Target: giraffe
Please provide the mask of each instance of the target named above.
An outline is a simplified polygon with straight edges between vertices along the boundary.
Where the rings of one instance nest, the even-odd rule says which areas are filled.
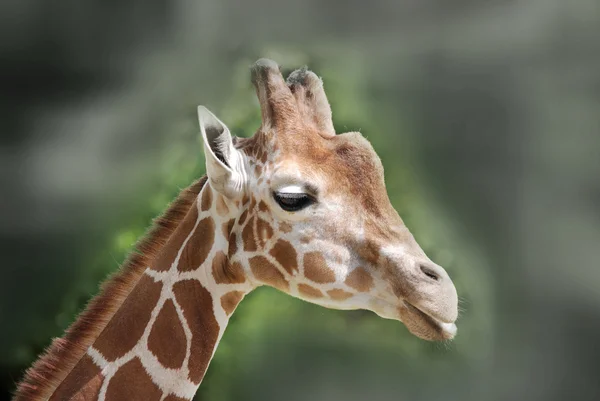
[[[252,138],[234,138],[225,124],[203,106],[197,108],[206,161],[206,175],[181,193],[133,253],[117,275],[107,281],[100,292],[61,339],[57,339],[27,373],[18,388],[14,400],[191,400],[199,387],[229,319],[246,294],[265,284],[303,300],[334,309],[368,309],[385,318],[402,321],[411,333],[426,340],[450,340],[456,335],[457,293],[447,272],[427,257],[392,206],[387,195],[381,162],[368,141],[356,132],[337,135],[333,127],[331,111],[320,77],[305,68],[294,71],[285,81],[276,62],[261,58],[251,68],[251,79],[259,99],[262,123]]]

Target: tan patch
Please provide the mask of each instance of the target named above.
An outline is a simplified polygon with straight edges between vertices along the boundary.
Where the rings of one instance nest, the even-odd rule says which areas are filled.
[[[110,381],[107,390],[105,399],[113,401],[120,400],[126,401],[129,400],[160,400],[162,396],[162,392],[152,380],[144,368],[140,360],[136,357],[122,366],[115,374]]]
[[[338,142],[334,153],[330,156],[330,165],[326,167],[331,173],[337,175],[336,180],[341,183],[340,188],[357,202],[365,212],[377,219],[387,218],[387,223],[398,219],[388,199],[383,177],[383,169],[379,158],[368,141],[359,134],[351,134],[344,136],[338,136],[334,139]]]
[[[231,233],[230,237],[229,238],[228,253],[229,257],[232,257],[237,251],[237,237],[235,233]]]
[[[267,162],[267,152],[265,151],[263,151],[260,157],[260,160],[263,164]]]
[[[379,259],[380,251],[380,247],[373,241],[367,241],[362,243],[361,243],[354,247],[359,256],[368,262],[372,264],[377,264]]]
[[[239,224],[241,227],[244,223],[246,219],[249,212],[248,209],[247,209],[242,212],[242,213],[239,220]]]
[[[259,177],[262,175],[262,167],[259,165],[257,165],[255,169],[255,174],[258,178]]]
[[[264,248],[267,242],[272,238],[273,234],[273,229],[269,223],[262,219],[258,218],[256,223],[257,227],[257,244],[260,248]]]
[[[290,233],[292,230],[292,226],[290,223],[286,222],[281,222],[279,225],[279,230],[284,233]]]
[[[232,291],[227,293],[221,297],[221,305],[228,316],[230,316],[235,309],[238,304],[240,303],[244,296],[244,293],[240,291]]]
[[[328,267],[326,262],[322,254],[318,252],[311,252],[304,255],[304,273],[305,277],[315,282],[320,283],[330,283],[336,280],[334,271]]]
[[[257,280],[284,291],[289,291],[289,284],[282,273],[277,269],[278,268],[262,256],[256,256],[249,259],[249,261],[251,270]]]
[[[300,239],[301,243],[306,244],[310,243],[312,240],[312,238],[307,236],[304,236]]]
[[[71,372],[67,376],[57,388],[50,399],[50,401],[69,400],[79,401],[95,399],[98,394],[104,378],[99,367],[95,365],[92,359],[88,355],[84,355]]]
[[[242,200],[242,205],[248,204],[247,203],[249,200],[248,194],[244,194]]]
[[[254,216],[250,218],[247,224],[242,231],[242,235],[244,250],[249,252],[256,251],[257,249],[256,243],[254,235],[254,226],[255,218]]]
[[[323,293],[318,289],[308,285],[304,284],[300,283],[302,284],[298,284],[298,287],[299,293],[309,298],[319,298],[323,297]]]
[[[183,250],[178,265],[178,271],[189,271],[194,270],[204,263],[214,243],[215,227],[214,220],[210,216],[201,220]]]
[[[138,283],[112,318],[94,344],[94,347],[109,361],[113,361],[122,356],[132,348],[138,341],[141,337],[150,319],[151,313],[159,299],[162,287],[161,283],[154,282],[149,276],[143,275],[140,279]]]
[[[297,254],[295,248],[287,241],[279,239],[275,245],[271,250],[270,253],[285,270],[291,275],[298,271]]]
[[[361,292],[366,292],[370,290],[373,286],[373,278],[371,274],[361,267],[357,267],[349,273],[345,281],[345,284]]]
[[[193,205],[181,223],[174,232],[171,237],[165,245],[160,251],[157,257],[151,262],[150,267],[152,270],[161,271],[169,270],[184,242],[187,237],[192,230],[198,218],[198,212],[197,207]]]
[[[235,219],[231,219],[227,222],[222,224],[222,230],[223,234],[226,239],[230,237],[229,236],[232,230],[233,226],[235,222]]]
[[[182,366],[186,353],[187,340],[180,320],[175,307],[171,299],[167,299],[158,315],[154,325],[151,330],[148,340],[148,348],[157,358],[162,365],[168,368],[177,369]]]
[[[189,379],[198,385],[203,378],[217,342],[219,331],[219,326],[213,312],[213,299],[211,294],[196,280],[185,280],[176,283],[173,287],[173,291],[179,304],[183,311],[186,321],[192,331],[191,356],[188,363],[189,373]]]
[[[219,195],[216,202],[216,209],[219,216],[225,216],[230,213],[229,212],[229,208],[225,201],[225,198],[221,195]]]
[[[203,211],[207,211],[211,208],[212,202],[212,190],[210,186],[206,186],[203,191],[201,197],[201,210]]]
[[[260,211],[264,212],[268,212],[269,210],[268,206],[267,205],[264,201],[261,200],[259,203],[258,207]]]
[[[331,299],[339,301],[343,301],[353,296],[353,294],[349,292],[345,291],[341,289],[333,289],[328,291],[327,292],[327,293]]]

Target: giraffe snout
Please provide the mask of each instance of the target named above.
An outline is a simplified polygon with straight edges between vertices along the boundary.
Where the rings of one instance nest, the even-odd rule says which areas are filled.
[[[414,280],[414,290],[407,298],[408,302],[428,315],[443,323],[451,323],[455,322],[458,316],[458,298],[455,286],[447,272],[440,266],[430,261],[417,261],[414,266],[415,273]]]

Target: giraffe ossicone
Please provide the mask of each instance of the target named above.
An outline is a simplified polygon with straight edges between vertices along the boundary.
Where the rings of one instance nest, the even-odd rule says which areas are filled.
[[[456,333],[457,293],[448,274],[425,255],[390,203],[386,190],[381,162],[368,141],[358,133],[336,135],[322,81],[306,68],[294,71],[286,82],[275,62],[261,58],[250,70],[260,104],[263,123],[253,137],[234,140],[227,126],[203,106],[197,108],[206,159],[207,175],[182,193],[138,247],[140,253],[132,255],[116,277],[111,278],[62,339],[56,340],[20,383],[15,400],[189,400],[194,396],[232,313],[247,293],[264,284],[310,302],[336,309],[368,309],[383,317],[402,321],[412,333],[426,340],[452,339]]]

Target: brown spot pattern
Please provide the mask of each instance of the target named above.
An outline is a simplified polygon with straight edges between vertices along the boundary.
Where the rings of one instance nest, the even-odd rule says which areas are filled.
[[[309,298],[319,298],[323,297],[323,293],[318,289],[308,285],[304,284],[300,283],[302,284],[298,284],[298,287],[299,293]]]
[[[75,394],[68,401],[82,401],[95,400],[98,396],[101,388],[103,384],[104,377],[100,373],[90,380]]]
[[[240,291],[232,291],[227,293],[221,297],[221,305],[228,316],[235,310],[236,306],[240,303],[244,296],[244,293]]]
[[[122,366],[115,374],[109,382],[106,394],[106,399],[113,401],[146,400],[150,401],[155,400],[159,401],[162,396],[162,392],[152,380],[145,370],[140,360],[136,357]]]
[[[196,206],[192,205],[189,211],[181,223],[177,228],[168,241],[159,253],[156,259],[152,261],[150,268],[157,271],[164,271],[169,270],[184,242],[187,237],[192,230],[198,218],[198,211]]]
[[[50,399],[50,401],[71,400],[89,400],[94,399],[98,394],[103,381],[103,377],[100,368],[94,364],[93,360],[88,355],[84,355],[74,368],[57,388]]]
[[[222,251],[218,251],[215,255],[212,262],[212,273],[216,283],[221,284],[228,283],[229,281],[226,275],[228,260],[227,256]]]
[[[237,251],[237,237],[235,233],[231,233],[230,237],[229,238],[228,253],[229,257],[232,257]]]
[[[370,273],[361,267],[357,267],[349,273],[345,281],[345,284],[361,292],[366,292],[370,290],[373,286],[373,278]]]
[[[339,301],[342,301],[347,299],[353,296],[353,294],[344,290],[340,289],[333,289],[328,291],[327,292],[327,293],[331,299]]]
[[[254,216],[248,221],[248,223],[242,231],[242,236],[244,248],[245,252],[246,251],[252,252],[257,250],[256,243],[254,236],[254,223],[255,219]]]
[[[268,206],[267,205],[264,201],[261,200],[259,203],[258,207],[260,211],[264,212],[268,212],[269,210]]]
[[[179,304],[183,311],[186,320],[193,334],[191,344],[191,356],[188,363],[189,373],[189,379],[197,384],[201,382],[211,358],[217,341],[219,330],[219,326],[213,312],[213,298],[209,291],[202,286],[197,280],[185,280],[176,283],[173,287],[173,291]]]
[[[289,289],[289,284],[281,272],[277,269],[278,268],[262,256],[256,256],[249,259],[249,262],[251,270],[257,280],[284,291]]]
[[[215,225],[213,220],[210,216],[201,220],[187,243],[181,254],[178,266],[178,271],[188,271],[197,269],[206,259],[213,245],[215,232]]]
[[[150,319],[151,313],[159,299],[162,287],[161,283],[154,282],[149,276],[143,274],[138,283],[112,318],[93,345],[109,361],[113,361],[122,356],[132,348],[138,341],[141,337]],[[130,318],[135,315],[135,319]]]
[[[315,282],[320,283],[330,283],[335,282],[336,278],[333,270],[328,267],[326,262],[322,254],[318,252],[311,252],[304,255],[304,271],[305,277]]]
[[[203,191],[202,193],[201,200],[201,210],[203,211],[207,211],[211,208],[212,202],[212,190],[210,186],[206,186]]]
[[[374,241],[367,241],[362,243],[355,247],[356,251],[360,257],[372,264],[377,264],[378,260],[379,260],[380,248]]]
[[[269,223],[262,219],[258,218],[257,221],[257,233],[258,237],[256,242],[260,248],[264,248],[267,242],[273,235],[273,229]]]
[[[281,222],[279,225],[279,230],[284,233],[289,233],[292,231],[292,227],[290,223],[286,222]]]
[[[219,251],[213,260],[212,269],[213,276],[217,284],[224,284],[241,283],[245,282],[245,276],[242,266],[237,262],[230,264],[226,255],[221,251]]]
[[[246,280],[246,275],[242,266],[239,262],[234,262],[234,263],[227,265],[228,269],[227,276],[229,277],[230,283],[236,283],[234,284],[244,283]]]
[[[296,271],[298,271],[297,254],[295,248],[287,241],[279,239],[275,245],[271,250],[270,253],[285,270],[291,275]]]
[[[157,358],[160,363],[164,366],[172,369],[176,369],[181,367],[185,358],[187,342],[185,333],[175,307],[171,299],[167,299],[158,315],[154,325],[151,330],[148,340],[148,348]]]
[[[59,384],[58,379],[67,376],[82,359],[90,345],[96,340],[130,293],[138,283],[144,272],[160,252],[161,248],[167,243],[178,227],[183,222],[191,207],[198,205],[198,195],[208,179],[204,177],[184,190],[163,214],[155,220],[153,227],[144,238],[140,240],[136,246],[138,252],[133,252],[123,265],[119,272],[104,283],[100,292],[88,305],[65,334],[64,338],[55,339],[45,353],[28,371],[16,390],[15,397],[20,400],[49,399]],[[57,364],[58,359],[61,363]]]

